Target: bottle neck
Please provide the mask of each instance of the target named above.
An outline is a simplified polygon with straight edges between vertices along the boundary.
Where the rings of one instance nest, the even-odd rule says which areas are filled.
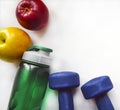
[[[32,65],[39,66],[40,67],[49,68],[49,65],[42,64],[30,61],[23,59],[22,58],[22,63],[26,63]]]

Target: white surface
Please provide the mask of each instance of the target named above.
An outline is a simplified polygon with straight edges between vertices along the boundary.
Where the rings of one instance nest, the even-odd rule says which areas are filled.
[[[116,110],[120,110],[120,98],[119,100],[120,94],[120,80],[119,76],[120,72],[120,0],[44,0],[44,1],[49,9],[50,17],[49,24],[46,31],[41,30],[36,32],[27,30],[21,27],[18,23],[15,16],[15,9],[17,5],[20,0],[0,0],[0,29],[10,26],[14,26],[19,27],[25,30],[31,37],[34,43],[40,45],[48,47],[53,49],[55,51],[52,53],[53,61],[51,67],[51,73],[59,71],[63,71],[66,70],[78,72],[80,75],[80,87],[78,87],[74,95],[74,102],[75,110],[98,110],[93,100],[85,100],[81,92],[80,88],[84,83],[93,78],[104,75],[109,75],[113,83],[114,87],[108,94]],[[0,110],[6,110],[8,101],[9,101],[9,97],[13,82],[15,74],[18,68],[18,64],[14,63],[11,63],[0,60]],[[58,106],[57,97],[53,91],[51,91],[51,94],[47,96],[47,98],[45,110],[58,110]]]

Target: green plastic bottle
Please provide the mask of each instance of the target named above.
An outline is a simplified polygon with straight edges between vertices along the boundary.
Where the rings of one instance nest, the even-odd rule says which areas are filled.
[[[20,66],[16,75],[16,76],[13,87],[10,100],[9,102],[8,109],[6,110],[41,110],[41,105],[46,91],[48,80],[49,72],[49,68],[50,62],[51,60],[49,55],[51,51],[53,50],[48,48],[36,46],[32,46],[27,50],[29,51],[24,52],[22,59],[22,61],[20,64]]]

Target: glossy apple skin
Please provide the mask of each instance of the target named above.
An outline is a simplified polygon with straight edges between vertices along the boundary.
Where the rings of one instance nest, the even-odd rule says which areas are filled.
[[[19,28],[15,27],[5,27],[7,28],[0,29],[0,59],[3,58],[1,59],[9,61],[12,60],[17,59],[21,59],[22,56],[24,52],[25,51],[32,45],[32,41],[29,35],[23,30]]]
[[[44,3],[40,0],[23,0],[17,5],[16,12],[16,17],[19,23],[25,28],[31,30],[38,30],[44,27],[48,24],[49,13],[48,9]]]

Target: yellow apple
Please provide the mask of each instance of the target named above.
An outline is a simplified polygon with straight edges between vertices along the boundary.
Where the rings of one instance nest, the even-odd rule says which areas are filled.
[[[13,60],[11,59],[17,59],[21,58],[22,54],[23,56],[24,51],[26,51],[31,44],[32,46],[32,41],[29,35],[24,31],[23,30],[16,27],[6,27],[8,28],[4,28],[0,30],[0,57],[2,58],[9,59]]]

